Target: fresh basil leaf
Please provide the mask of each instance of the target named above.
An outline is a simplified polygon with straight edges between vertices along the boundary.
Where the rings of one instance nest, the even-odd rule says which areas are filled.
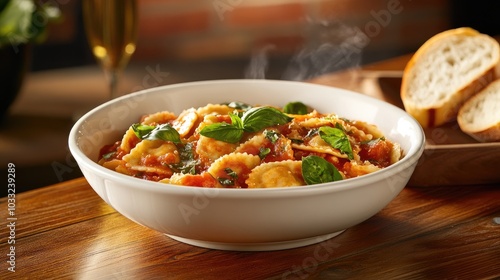
[[[231,119],[231,124],[237,128],[243,129],[243,123],[241,119],[238,115],[231,113],[229,113],[229,115]]]
[[[140,124],[132,124],[132,128],[134,132],[137,137],[143,140],[159,140],[170,141],[177,144],[181,144],[180,134],[169,124],[161,124],[157,126],[152,126]]]
[[[140,139],[144,139],[155,127],[155,126],[144,125],[139,123],[136,123],[131,126],[136,136]]]
[[[308,113],[308,109],[306,105],[304,103],[300,102],[290,102],[284,106],[283,110],[285,113],[292,114],[304,115]]]
[[[244,130],[248,132],[256,132],[264,128],[276,125],[284,124],[290,122],[293,118],[274,108],[270,107],[259,107],[257,108],[253,108],[245,112],[242,118]]]
[[[335,128],[342,130],[345,134],[345,129],[344,128],[341,124],[337,122],[336,124],[335,122]]]
[[[169,124],[161,124],[157,126],[142,139],[153,140],[159,140],[170,141],[174,143],[178,144],[182,143],[180,137],[179,133]]]
[[[251,108],[252,108],[252,106],[248,104],[242,102],[238,102],[232,101],[234,102],[224,103],[223,104],[223,105],[227,105],[229,107],[241,110],[247,110]]]
[[[322,139],[334,148],[339,149],[341,153],[346,154],[349,159],[353,160],[353,153],[351,145],[349,140],[343,129],[338,128],[334,128],[325,126],[319,128],[319,134]]]
[[[178,149],[179,153],[180,161],[179,163],[171,164],[169,166],[170,168],[176,172],[177,172],[185,174],[196,174],[196,167],[200,164],[199,160],[195,160],[193,150],[194,148],[192,143],[187,143],[184,145],[178,145]]]
[[[240,140],[243,135],[243,129],[227,123],[223,122],[217,123],[210,124],[202,128],[200,134],[204,136],[229,143],[236,143]]]
[[[244,132],[255,132],[269,126],[284,124],[291,121],[293,119],[275,108],[267,107],[261,107],[257,108],[252,108],[244,113],[241,118],[238,115],[231,113],[229,115],[231,119],[231,124],[225,123],[224,122],[211,124],[204,127],[199,133],[203,136],[230,143],[237,143],[242,137]]]
[[[342,180],[343,178],[339,171],[334,165],[323,158],[317,156],[311,155],[302,159],[302,175],[305,181],[308,185],[324,183]]]

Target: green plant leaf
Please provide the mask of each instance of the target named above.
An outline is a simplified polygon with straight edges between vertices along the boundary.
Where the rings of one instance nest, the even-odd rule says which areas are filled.
[[[244,130],[248,132],[254,132],[258,131],[267,127],[284,124],[290,122],[293,118],[278,110],[274,108],[270,107],[257,107],[246,111],[242,118]]]
[[[349,159],[353,160],[353,154],[352,147],[348,138],[343,129],[339,128],[335,128],[327,126],[319,127],[319,134],[322,139],[334,148],[339,149],[341,153],[346,154]]]
[[[291,102],[287,104],[286,104],[283,109],[285,113],[292,114],[304,115],[308,113],[308,111],[307,107],[304,103],[300,102]]]
[[[201,129],[200,134],[204,136],[229,143],[236,143],[240,140],[244,133],[243,129],[228,123],[222,122],[220,123],[209,124]]]
[[[302,159],[302,175],[305,181],[308,185],[324,183],[342,180],[343,178],[339,171],[334,165],[323,158],[317,156],[311,155]]]
[[[252,106],[248,104],[242,102],[238,102],[234,101],[233,102],[223,103],[223,105],[227,105],[229,107],[241,110],[247,110],[251,108],[252,108]]]
[[[170,141],[174,143],[178,144],[182,143],[180,137],[179,133],[169,124],[161,124],[155,127],[153,126],[138,124],[133,124],[132,128],[134,132],[140,139],[147,140],[159,140]]]
[[[156,127],[154,126],[145,125],[137,123],[132,125],[132,128],[136,136],[140,139],[143,139]]]
[[[32,37],[29,30],[32,23],[32,16],[35,11],[36,7],[32,0],[13,0],[8,2],[8,3],[0,14],[0,40],[5,43],[8,42],[12,44],[27,43]]]
[[[59,8],[51,3],[37,3],[33,0],[2,0],[0,3],[0,47],[9,44],[13,46],[30,42],[39,42],[44,39],[46,31],[46,27],[48,23],[57,20],[62,16]]]
[[[178,163],[170,164],[169,167],[176,172],[179,172],[185,174],[196,174],[196,167],[200,164],[199,160],[195,159],[194,154],[194,148],[192,143],[189,142],[184,145],[177,145],[178,149],[180,158],[180,162]]]
[[[243,123],[241,119],[238,115],[231,113],[229,113],[230,118],[231,120],[231,124],[237,128],[242,129],[244,128]]]
[[[229,115],[231,119],[231,124],[225,123],[216,123],[205,126],[200,132],[201,135],[230,143],[237,143],[242,137],[244,132],[255,132],[268,127],[276,125],[283,124],[290,122],[293,118],[272,107],[260,107],[258,108],[253,108],[243,113],[241,119],[238,115],[231,113]]]

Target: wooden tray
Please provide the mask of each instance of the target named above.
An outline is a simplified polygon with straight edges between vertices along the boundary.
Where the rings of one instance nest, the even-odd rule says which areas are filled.
[[[456,122],[430,129],[425,129],[426,139],[426,147],[413,175],[410,180],[409,185],[416,186],[488,184],[500,182],[500,142],[488,143],[480,143],[461,131],[457,123]],[[400,97],[401,77],[396,74],[391,77],[385,77],[381,76],[376,79],[382,95],[379,97],[403,109],[403,105]]]

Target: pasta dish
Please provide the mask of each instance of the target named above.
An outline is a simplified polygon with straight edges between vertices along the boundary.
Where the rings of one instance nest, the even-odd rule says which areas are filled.
[[[403,157],[403,152],[398,144],[386,139],[383,134],[375,125],[357,120],[349,120],[332,113],[321,113],[301,102],[291,102],[282,108],[274,106],[253,106],[238,102],[220,104],[209,104],[203,107],[186,109],[178,115],[165,111],[145,115],[125,131],[122,139],[101,148],[98,164],[124,174],[144,179],[177,185],[217,188],[266,188],[310,185],[348,179],[368,174],[392,165]]]

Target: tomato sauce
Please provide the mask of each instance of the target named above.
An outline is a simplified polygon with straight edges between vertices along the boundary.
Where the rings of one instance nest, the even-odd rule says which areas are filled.
[[[360,146],[361,150],[359,152],[360,159],[364,161],[366,160],[380,167],[386,167],[391,164],[391,160],[392,144],[383,140],[380,139],[371,141],[367,143],[362,143]]]
[[[213,178],[208,172],[204,172],[196,175],[190,174],[185,175],[182,179],[182,184],[188,186],[194,186],[201,187],[214,188],[217,186],[217,182],[215,178]]]
[[[273,145],[270,140],[267,145],[264,148],[268,148],[272,151],[263,159],[263,162],[274,162],[279,161],[290,160],[294,159],[294,156],[293,151],[289,145],[289,143],[286,138],[280,137]]]
[[[238,157],[222,167],[218,167],[216,172],[211,169],[213,176],[207,172],[217,157],[236,151],[260,157],[261,163],[278,162],[293,160],[301,161],[309,155],[319,156],[334,165],[345,178],[355,177],[392,165],[393,150],[397,145],[384,138],[376,139],[369,129],[364,129],[364,124],[338,118],[334,115],[324,115],[314,111],[307,115],[295,115],[293,120],[286,119],[286,125],[280,120],[278,125],[268,125],[268,118],[273,118],[272,114],[260,117],[265,119],[260,121],[269,126],[261,127],[254,121],[259,118],[254,112],[253,119],[245,126],[244,111],[241,123],[242,127],[231,127],[233,118],[228,114],[213,114],[209,116],[206,112],[195,121],[188,135],[183,134],[182,139],[168,139],[177,147],[160,154],[159,150],[138,152],[133,155],[134,161],[122,159],[142,140],[132,133],[126,134],[122,140],[102,147],[99,154],[100,162],[109,161],[109,167],[139,178],[154,181],[159,181],[171,177],[174,172],[196,174],[182,174],[174,180],[176,184],[203,187],[248,188],[246,181],[252,171],[245,162],[240,162]],[[205,126],[217,123],[229,124],[217,127],[223,137],[227,136],[228,145],[220,145],[216,142],[200,141],[200,132],[204,128],[198,125],[203,121]],[[150,119],[159,123],[164,122],[172,125],[177,120],[170,114],[163,116],[159,113]],[[341,135],[319,135],[317,131],[326,126],[339,128]],[[327,145],[350,158],[325,150],[322,145]],[[233,140],[235,132],[243,134],[237,140]],[[332,137],[338,142],[331,142]],[[180,121],[187,121],[181,117]],[[197,149],[197,145],[203,145]]]
[[[214,175],[217,181],[225,187],[230,188],[247,188],[246,180],[247,180],[251,171],[244,163],[235,162],[226,170],[221,170],[216,174]]]

